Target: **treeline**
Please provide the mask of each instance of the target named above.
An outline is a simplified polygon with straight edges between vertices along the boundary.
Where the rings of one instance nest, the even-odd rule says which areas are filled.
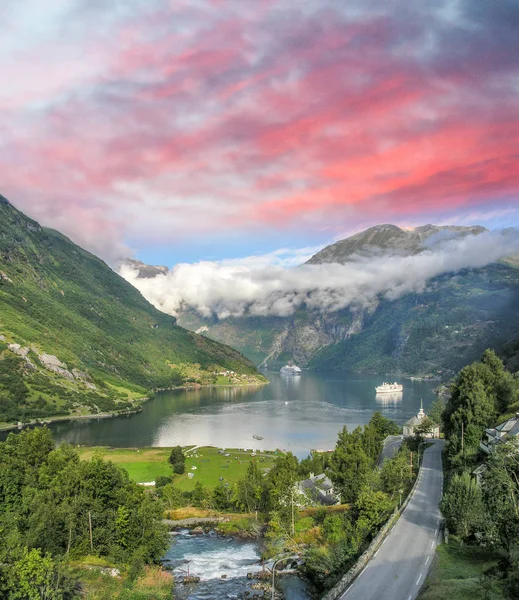
[[[451,386],[451,395],[442,414],[446,441],[445,459],[447,483],[441,506],[449,532],[457,537],[462,543],[495,550],[500,559],[497,567],[488,571],[485,576],[490,587],[501,590],[506,598],[519,598],[519,561],[517,557],[519,534],[519,439],[515,437],[496,445],[488,456],[479,445],[486,429],[504,421],[519,410],[519,377],[508,372],[499,358],[493,351],[486,350],[481,360],[462,369]]]
[[[155,496],[129,480],[127,473],[112,463],[96,457],[90,461],[81,461],[72,446],[63,445],[56,449],[50,431],[42,428],[10,435],[0,446],[0,592],[0,598],[62,600],[80,597],[82,588],[71,574],[67,564],[88,555],[107,558],[111,563],[128,565],[128,583],[130,587],[144,565],[159,561],[167,548],[168,535],[160,523],[163,507]]]

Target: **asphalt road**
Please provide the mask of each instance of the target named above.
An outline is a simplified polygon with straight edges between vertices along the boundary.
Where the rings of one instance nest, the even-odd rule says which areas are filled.
[[[389,458],[393,457],[396,452],[401,446],[403,441],[403,435],[399,435],[397,436],[388,436],[388,437],[378,460],[378,466],[381,466],[384,461]]]
[[[401,516],[374,556],[354,582],[340,598],[347,600],[414,600],[425,580],[435,552],[441,518],[438,506],[441,497],[443,481],[441,454],[443,447],[443,441],[436,441],[433,445],[425,450],[418,483],[412,498]]]

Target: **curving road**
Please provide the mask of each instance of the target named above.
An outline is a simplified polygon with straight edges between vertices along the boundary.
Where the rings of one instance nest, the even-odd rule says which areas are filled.
[[[391,436],[388,436],[385,441],[384,446],[378,460],[377,465],[380,467],[385,460],[393,457],[402,444],[404,437],[403,435],[395,435]]]
[[[442,493],[443,477],[441,456],[443,441],[439,440],[425,450],[418,482],[412,497],[403,513],[378,550],[362,572],[340,598],[346,600],[414,600],[425,580],[433,558],[438,540],[441,517],[438,507]]]

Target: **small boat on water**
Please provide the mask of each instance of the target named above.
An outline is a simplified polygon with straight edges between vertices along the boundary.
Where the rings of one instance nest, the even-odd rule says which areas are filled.
[[[403,390],[403,385],[396,382],[392,383],[392,384],[385,382],[381,385],[376,387],[376,393],[378,394],[385,393],[389,393],[402,392]]]
[[[257,435],[253,435],[252,437],[257,440],[262,440],[265,439],[261,436]]]
[[[300,376],[301,374],[301,369],[298,367],[294,365],[285,365],[280,369],[280,373],[283,375]]]

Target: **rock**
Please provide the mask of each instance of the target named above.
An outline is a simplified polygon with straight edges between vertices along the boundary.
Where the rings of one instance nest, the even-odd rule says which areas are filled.
[[[56,356],[44,353],[39,355],[39,359],[43,366],[47,368],[54,367],[66,368],[66,364],[62,363]]]
[[[77,369],[72,369],[72,373],[75,379],[82,381],[89,380],[89,378],[87,374]]]
[[[0,341],[2,341],[2,342],[6,340],[5,336],[4,335],[0,335]]]
[[[8,344],[8,349],[12,352],[24,358],[28,355],[29,351],[29,347],[23,347],[19,344],[13,343],[12,344]]]
[[[67,379],[74,380],[74,376],[71,372],[66,369],[67,365],[59,360],[56,356],[44,353],[39,355],[39,359],[42,364],[46,369],[55,373]]]
[[[191,530],[191,534],[197,535],[202,534],[204,534],[204,531],[202,527],[200,526],[198,526]]]

